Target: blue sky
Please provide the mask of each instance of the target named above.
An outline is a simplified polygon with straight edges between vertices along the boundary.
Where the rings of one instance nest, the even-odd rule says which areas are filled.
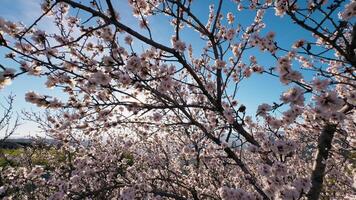
[[[14,111],[20,114],[22,110],[32,111],[39,111],[39,109],[29,103],[25,102],[24,97],[25,93],[30,90],[34,90],[39,89],[44,90],[43,84],[45,80],[26,76],[21,76],[14,80],[10,86],[6,87],[0,91],[0,102],[4,103],[3,98],[11,94],[16,95],[14,106],[15,110]],[[20,21],[27,25],[32,22],[39,14],[40,9],[39,0],[2,0],[0,10],[0,16],[6,19],[13,21]],[[26,121],[22,121],[22,124],[18,130],[17,134],[26,135],[32,134],[38,131],[36,124]],[[0,47],[0,63],[6,67],[17,68],[18,70],[18,66],[14,63],[4,58],[5,53],[8,52],[5,48]],[[45,91],[49,92],[53,93],[53,91]]]
[[[253,116],[258,105],[265,102],[270,103],[278,101],[281,92],[287,88],[281,85],[277,78],[266,75],[260,75],[254,74],[252,77],[242,82],[239,87],[237,98],[239,102],[247,106],[247,113]],[[17,112],[24,110],[44,111],[24,101],[24,94],[31,89],[45,95],[61,96],[60,91],[46,89],[44,85],[45,79],[28,76],[21,76],[13,81],[11,85],[0,91],[0,98],[11,93],[16,95],[15,107]],[[306,38],[311,38],[310,34],[302,30],[291,22],[287,17],[280,18],[275,16],[273,10],[269,10],[266,14],[265,21],[268,27],[261,33],[266,33],[272,30],[276,33],[276,38],[280,46],[290,48],[293,42],[299,39]],[[15,21],[20,21],[27,25],[34,21],[41,13],[39,4],[40,0],[1,0],[0,15],[3,18]],[[168,21],[165,17],[152,17],[150,22],[154,39],[169,46],[173,30]],[[236,5],[229,0],[226,0],[223,9],[223,13],[233,12],[236,16],[235,20],[246,26],[252,22],[254,17],[254,12],[248,11],[236,12]],[[115,6],[119,8],[118,10],[123,22],[124,22],[134,29],[139,29],[135,20],[131,15],[130,9],[126,2],[120,0]],[[183,31],[183,40],[193,46],[197,55],[200,53],[203,43],[199,40],[199,34],[186,28]],[[251,50],[246,53],[246,59],[251,55],[255,55],[262,66],[274,67],[276,63],[274,59],[266,53],[262,53],[257,50]],[[204,24],[208,16],[209,7],[208,0],[196,0],[193,9]],[[35,124],[30,122],[24,122],[17,132],[22,135],[33,134],[38,131]],[[48,32],[52,32],[55,30],[50,18],[47,18],[39,24],[39,28],[44,28]],[[0,63],[6,66],[17,68],[16,64],[4,59],[4,55],[7,51],[0,47]],[[135,48],[141,48],[140,44],[136,44]]]

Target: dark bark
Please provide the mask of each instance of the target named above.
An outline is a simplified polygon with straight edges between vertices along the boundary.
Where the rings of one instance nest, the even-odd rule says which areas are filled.
[[[311,177],[311,181],[312,185],[310,190],[307,195],[308,199],[311,200],[318,200],[323,186],[324,176],[325,178],[326,162],[327,158],[328,160],[330,150],[332,146],[332,140],[335,134],[336,130],[336,125],[332,124],[327,124],[323,129],[318,141],[318,145],[317,147],[318,151],[317,153],[317,157],[315,161],[313,171]]]
[[[318,148],[317,156],[314,165],[313,170],[311,176],[311,184],[312,184],[311,188],[307,194],[308,200],[315,200],[319,199],[322,190],[326,167],[326,160],[328,159],[331,147],[332,147],[332,141],[337,129],[337,124],[333,124],[327,123],[324,127],[320,136],[319,136],[317,149]],[[346,114],[354,109],[354,106],[346,104],[343,108],[339,110],[339,112]]]

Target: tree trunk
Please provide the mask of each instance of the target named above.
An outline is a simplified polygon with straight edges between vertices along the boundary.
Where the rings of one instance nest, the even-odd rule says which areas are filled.
[[[331,150],[332,144],[332,140],[334,136],[336,129],[336,125],[332,124],[327,124],[323,129],[318,141],[318,145],[317,148],[318,148],[317,157],[314,164],[314,168],[311,177],[311,181],[312,185],[310,190],[307,195],[308,199],[311,200],[318,200],[322,189],[325,174],[326,166],[326,160],[328,159],[330,148]]]

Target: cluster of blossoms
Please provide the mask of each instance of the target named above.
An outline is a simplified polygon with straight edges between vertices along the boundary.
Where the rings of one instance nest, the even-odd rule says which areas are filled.
[[[265,117],[268,112],[272,110],[272,107],[268,104],[264,103],[260,105],[259,105],[256,112],[257,114],[255,115],[259,115]]]
[[[297,4],[292,4],[292,1],[288,0],[276,0],[274,3],[275,15],[278,16],[284,16],[287,10],[289,10],[288,6],[294,6],[291,9],[293,10],[297,8]]]
[[[230,29],[228,30],[222,34],[225,39],[230,41],[234,39],[236,32],[236,30],[234,29]]]
[[[349,4],[345,5],[345,10],[340,13],[339,12],[339,17],[343,20],[349,20],[356,16],[356,1],[351,1]]]
[[[36,44],[41,45],[43,48],[44,43],[45,45],[46,39],[46,35],[45,31],[40,30],[36,30],[35,32],[34,30],[33,36],[31,38],[35,43]]]
[[[171,39],[172,45],[175,50],[179,52],[184,52],[186,48],[186,44],[182,41],[178,40],[177,39],[174,35]]]
[[[291,64],[292,61],[290,56],[286,56],[278,59],[278,63],[277,70],[279,72],[280,76],[280,81],[285,84],[287,84],[291,82],[292,81],[299,81],[302,79],[302,75],[300,72],[296,71],[291,68],[292,65]]]
[[[108,85],[110,83],[111,79],[111,77],[107,74],[104,73],[100,71],[93,73],[90,78],[90,82],[94,84],[103,85]]]
[[[336,92],[332,91],[328,91],[326,92],[322,92],[318,95],[314,95],[313,98],[315,101],[315,111],[317,116],[325,119],[329,119],[336,122],[342,121],[345,117],[345,115],[344,114],[340,112],[340,110],[343,106],[345,102],[339,97],[338,96]]]
[[[159,5],[159,1],[157,0],[150,1],[148,2],[144,0],[129,0],[128,2],[132,7],[134,9],[133,11],[133,15],[137,17],[141,17],[141,15],[147,16],[152,15],[153,12],[155,7]]]
[[[272,32],[269,33],[265,36],[267,37],[260,37],[257,35],[253,35],[250,42],[251,46],[257,46],[262,51],[266,51],[266,50],[272,53],[275,53],[277,49],[276,44],[275,46],[274,40],[275,34]]]
[[[226,67],[226,62],[222,60],[216,60],[215,63],[216,68],[218,69],[222,69]]]
[[[251,194],[239,188],[235,189],[233,188],[229,188],[225,186],[219,189],[220,197],[224,200],[230,200],[237,199],[246,200],[250,200],[255,199],[254,195]]]
[[[289,103],[293,105],[298,105],[303,106],[304,104],[304,100],[305,100],[304,96],[304,92],[301,88],[297,87],[292,87],[294,88],[291,88],[281,96],[281,100],[285,103]]]
[[[11,84],[11,81],[15,74],[15,70],[14,69],[6,68],[4,71],[0,72],[0,89],[1,89],[10,84]]]
[[[292,105],[290,109],[282,113],[283,115],[283,120],[282,118],[283,123],[288,124],[292,124],[297,118],[297,117],[301,115],[303,111],[302,107],[297,105]]]
[[[286,155],[294,151],[295,151],[296,147],[296,142],[292,141],[278,140],[276,141],[274,141],[271,148],[273,152],[277,153],[275,154]]]
[[[234,123],[235,119],[235,114],[234,110],[230,109],[231,110],[225,110],[224,113],[224,117],[226,118],[227,122],[231,124]]]
[[[58,100],[57,98],[53,98],[52,100],[48,100],[48,96],[43,96],[36,93],[32,91],[25,94],[25,100],[36,105],[40,107],[53,108],[58,108],[63,107],[63,103]]]
[[[7,34],[11,36],[14,36],[20,32],[22,28],[21,26],[15,23],[4,19],[5,18],[0,17],[0,32],[6,33]]]
[[[321,91],[326,89],[330,84],[330,80],[326,79],[324,79],[314,78],[312,82],[313,88],[314,89],[317,91]]]
[[[235,17],[233,13],[229,12],[228,14],[227,12],[227,19],[229,24],[233,24],[235,19]]]
[[[29,75],[38,76],[41,74],[42,70],[41,66],[39,66],[37,62],[27,63],[29,62],[21,62],[20,65],[21,63],[21,68],[22,70],[27,72]]]

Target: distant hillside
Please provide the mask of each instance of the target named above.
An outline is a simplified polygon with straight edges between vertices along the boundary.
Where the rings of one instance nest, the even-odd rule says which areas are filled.
[[[14,149],[24,147],[28,147],[32,145],[33,143],[38,141],[38,140],[30,138],[9,138],[2,142],[0,142],[0,148],[9,149]],[[58,144],[58,142],[52,139],[41,139],[40,141],[45,144],[49,145],[53,145]]]

